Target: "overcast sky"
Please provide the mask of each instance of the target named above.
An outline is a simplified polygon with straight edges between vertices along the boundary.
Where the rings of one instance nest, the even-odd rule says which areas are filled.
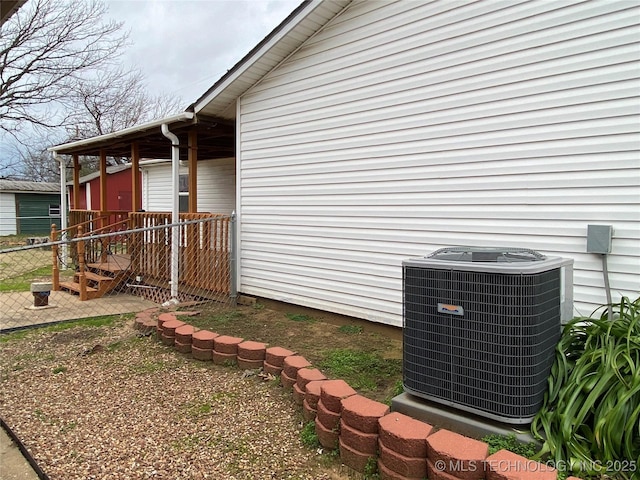
[[[194,102],[292,12],[303,0],[103,0],[108,9],[108,19],[124,22],[123,30],[129,32],[129,45],[121,58],[125,67],[135,67],[143,72],[148,90],[153,95],[167,94],[182,98],[181,109],[186,108]],[[12,163],[18,155],[14,138],[0,131],[0,175],[2,171],[2,158]]]
[[[216,81],[300,4],[302,0],[104,0],[109,10],[109,17],[124,23],[124,29],[130,32],[131,45],[123,58],[124,63],[141,69],[145,75],[149,91],[153,94],[167,93],[182,97],[185,108],[200,97]]]

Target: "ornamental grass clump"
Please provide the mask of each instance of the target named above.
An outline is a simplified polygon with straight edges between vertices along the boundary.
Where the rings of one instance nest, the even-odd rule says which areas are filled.
[[[613,475],[617,478],[637,478],[640,473],[640,359],[640,297],[632,302],[624,296],[619,304],[613,306],[611,313],[606,305],[600,318],[576,318],[566,325],[556,351],[556,357],[548,382],[548,387],[543,406],[532,422],[532,435],[544,442],[539,457],[548,455],[559,465],[578,475]]]

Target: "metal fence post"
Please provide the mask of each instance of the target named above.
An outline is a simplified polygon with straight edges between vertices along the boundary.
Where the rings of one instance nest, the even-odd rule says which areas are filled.
[[[59,270],[58,249],[57,238],[56,224],[52,224],[51,227],[50,241],[53,243],[52,248],[52,286],[54,291],[60,291],[59,281],[60,282]]]
[[[231,237],[230,242],[229,262],[230,268],[230,297],[233,306],[237,305],[237,250],[236,244],[237,240],[237,217],[234,210],[231,215],[231,229],[230,233]]]

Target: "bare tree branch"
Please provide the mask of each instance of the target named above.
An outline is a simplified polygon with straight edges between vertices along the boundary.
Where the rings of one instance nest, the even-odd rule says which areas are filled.
[[[59,182],[59,166],[47,149],[54,140],[45,134],[44,136],[31,139],[28,145],[15,143],[5,148],[12,151],[6,153],[11,162],[4,163],[0,164],[0,178],[8,179],[44,182]]]
[[[182,99],[165,95],[153,96],[148,93],[141,72],[136,70],[126,71],[122,68],[115,68],[111,70],[104,71],[94,78],[78,84],[67,100],[69,115],[70,126],[67,130],[70,139],[77,140],[113,132],[181,111]]]
[[[47,146],[109,133],[180,111],[181,99],[164,95],[154,97],[147,92],[142,73],[135,70],[128,70],[116,62],[126,44],[127,34],[121,32],[122,23],[102,21],[107,9],[101,0],[30,0],[0,28],[0,142],[3,133],[12,137],[9,143],[14,146],[11,153],[0,158],[0,175],[37,180],[54,178],[56,166],[46,151]],[[86,159],[82,173],[88,173],[96,168],[95,159]],[[119,163],[124,159],[110,159],[112,163]]]
[[[69,96],[78,82],[91,75],[100,67],[104,67],[117,58],[126,43],[127,35],[121,33],[122,23],[101,21],[106,11],[105,5],[98,0],[69,1],[63,0],[31,0],[0,28],[0,128],[13,134],[26,123],[49,127],[64,125],[68,119],[57,105]]]

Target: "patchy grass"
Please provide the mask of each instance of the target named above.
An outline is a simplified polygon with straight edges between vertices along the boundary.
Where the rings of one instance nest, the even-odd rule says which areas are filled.
[[[491,455],[500,450],[504,449],[530,459],[534,457],[537,452],[537,448],[535,442],[523,443],[516,438],[515,434],[505,435],[493,434],[485,436],[482,440],[489,445],[489,454]]]
[[[230,311],[217,316],[213,319],[215,323],[222,326],[227,325],[235,321],[244,317],[243,313],[238,311]]]
[[[367,461],[365,465],[363,475],[366,480],[377,480],[381,477],[378,473],[377,461],[375,457],[370,457]]]
[[[320,443],[317,435],[314,421],[310,421],[305,424],[300,432],[300,436],[302,444],[307,447],[312,449],[316,449],[320,447]]]
[[[29,291],[31,283],[41,281],[52,281],[52,251],[44,249],[40,246],[11,251],[5,250],[25,246],[27,235],[9,236],[0,237],[0,292],[21,291]],[[74,275],[74,269],[60,270],[60,277],[64,280]]]
[[[327,313],[303,309],[293,312],[290,305],[280,307],[288,309],[284,311],[260,303],[253,306],[243,306],[223,308],[205,307],[199,316],[189,318],[188,322],[198,328],[207,329],[222,335],[229,335],[265,343],[270,346],[278,346],[290,349],[301,355],[331,378],[342,378],[361,393],[371,399],[388,403],[396,392],[401,392],[402,377],[401,368],[402,351],[401,330],[394,327],[383,326]]]
[[[23,330],[16,331],[9,333],[4,333],[0,334],[0,343],[4,343],[21,340],[28,336],[31,333],[30,330],[25,329]]]
[[[363,327],[359,325],[346,324],[339,327],[338,331],[342,333],[351,334],[361,334],[363,331]]]
[[[206,415],[210,414],[212,411],[212,407],[211,403],[207,402],[203,402],[201,403],[197,403],[190,405],[186,406],[187,414],[189,417],[196,418]]]
[[[401,359],[385,359],[379,354],[360,350],[348,349],[332,349],[326,351],[325,358],[319,362],[320,368],[326,370],[331,377],[343,379],[356,390],[371,391],[378,389],[380,381],[394,379],[402,373]]]
[[[128,320],[132,319],[135,315],[133,314],[121,314],[119,315],[108,315],[62,322],[43,327],[43,331],[59,332],[80,327],[95,327],[114,326]]]
[[[27,328],[7,333],[0,333],[0,344],[10,342],[19,341],[35,333],[38,334],[42,332],[62,332],[73,329],[91,327],[103,327],[107,326],[112,327],[118,326],[134,317],[134,314],[120,314],[116,315],[111,315],[65,321],[35,328]],[[83,335],[90,335],[90,331],[83,333]]]
[[[31,283],[38,281],[50,281],[52,274],[52,268],[51,265],[48,266],[37,267],[32,270],[17,273],[16,275],[4,278],[0,284],[0,292],[29,291]],[[3,268],[10,268],[7,266],[3,265]]]
[[[197,434],[190,434],[171,442],[171,447],[178,452],[191,451],[202,448],[203,445],[206,445],[211,443],[209,440],[209,435],[202,433]]]
[[[393,398],[403,393],[404,393],[404,388],[403,383],[402,374],[400,374],[400,378],[397,378],[395,383],[389,392],[383,403],[390,405]]]
[[[286,316],[288,319],[297,322],[314,322],[315,320],[311,317],[309,315],[296,313],[287,313]]]
[[[158,360],[148,360],[143,362],[135,364],[129,365],[128,369],[131,373],[143,375],[153,374],[164,370],[168,368],[169,366],[166,361]]]

